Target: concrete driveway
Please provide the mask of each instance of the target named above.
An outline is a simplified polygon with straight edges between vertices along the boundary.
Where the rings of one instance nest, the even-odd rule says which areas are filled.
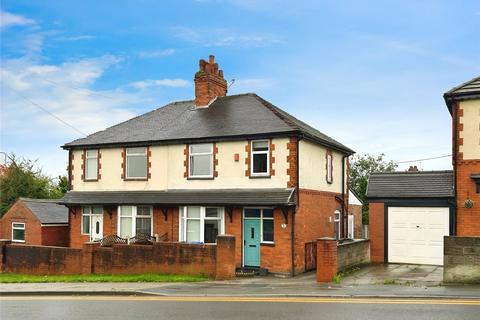
[[[439,266],[403,264],[373,264],[361,268],[347,275],[343,278],[341,283],[345,285],[359,285],[386,284],[384,285],[395,284],[420,285],[433,286],[440,285],[443,279],[443,267]]]

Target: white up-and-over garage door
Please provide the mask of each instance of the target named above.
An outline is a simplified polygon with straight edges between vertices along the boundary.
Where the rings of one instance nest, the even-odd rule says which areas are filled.
[[[443,265],[443,235],[449,235],[449,207],[388,207],[388,262],[393,263],[403,263],[422,264]]]

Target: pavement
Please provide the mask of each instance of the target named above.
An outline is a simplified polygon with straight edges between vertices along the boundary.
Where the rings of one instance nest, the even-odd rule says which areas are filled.
[[[480,299],[480,285],[441,285],[442,268],[434,266],[406,265],[391,265],[370,265],[354,271],[344,276],[340,284],[323,284],[315,282],[315,272],[305,273],[292,278],[281,278],[270,275],[265,277],[239,278],[228,281],[210,281],[190,283],[49,283],[15,284],[0,284],[0,294],[4,296],[11,295],[66,295],[70,294],[89,295],[149,295],[179,297],[196,297],[200,296],[209,297],[229,296],[274,297],[398,297],[423,298],[427,297],[448,298],[471,298]]]

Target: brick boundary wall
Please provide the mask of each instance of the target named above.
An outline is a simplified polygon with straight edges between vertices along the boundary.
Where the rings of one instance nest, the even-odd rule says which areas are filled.
[[[214,277],[219,280],[231,279],[235,277],[235,237],[230,235],[219,235],[216,245],[191,244],[174,242],[162,242],[151,245],[115,245],[111,247],[102,247],[97,243],[85,243],[81,249],[54,247],[21,245],[13,244],[9,241],[0,240],[0,266],[1,272],[9,272],[40,275],[71,274],[130,274],[147,273],[198,274],[203,274]]]
[[[317,240],[317,267],[316,276],[317,282],[332,282],[335,275],[339,272],[350,268],[359,265],[370,263],[370,240],[359,240],[338,244],[336,238],[321,238]]]
[[[444,266],[443,281],[451,283],[473,283],[480,284],[480,237],[470,237],[444,236]]]

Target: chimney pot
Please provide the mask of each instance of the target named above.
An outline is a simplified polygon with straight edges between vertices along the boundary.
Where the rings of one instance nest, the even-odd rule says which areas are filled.
[[[208,62],[203,59],[200,59],[199,64],[199,72],[196,73],[194,78],[195,86],[195,102],[196,106],[207,106],[214,98],[226,96],[227,92],[227,83],[223,75],[223,71],[219,70],[219,66],[215,61],[214,55],[210,55]]]

